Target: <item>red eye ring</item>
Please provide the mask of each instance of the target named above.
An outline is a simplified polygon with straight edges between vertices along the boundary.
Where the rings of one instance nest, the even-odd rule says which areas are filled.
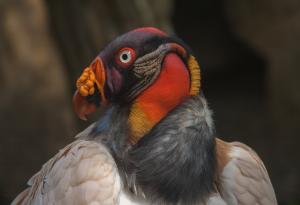
[[[116,57],[116,60],[117,62],[121,67],[126,68],[131,65],[134,61],[136,57],[135,51],[131,48],[125,47],[127,48],[122,48],[118,53]]]

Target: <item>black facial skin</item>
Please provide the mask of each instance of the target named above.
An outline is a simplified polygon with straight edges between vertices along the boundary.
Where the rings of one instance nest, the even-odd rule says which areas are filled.
[[[152,37],[150,34],[146,40],[143,33],[143,36],[139,33],[133,33],[131,34],[126,34],[123,36],[121,36],[106,47],[100,55],[108,69],[116,69],[121,75],[123,79],[123,83],[121,88],[118,93],[112,93],[110,100],[114,103],[116,102],[121,103],[119,102],[127,103],[127,97],[131,88],[138,83],[141,79],[137,78],[132,71],[134,62],[133,64],[126,68],[121,67],[116,61],[115,57],[116,58],[120,49],[127,47],[131,48],[135,51],[136,55],[136,59],[144,55],[153,51],[160,45],[167,42],[169,40],[162,37],[158,37],[154,35]],[[129,37],[126,35],[130,35]]]
[[[119,90],[113,89],[106,82],[104,89],[106,96],[111,103],[121,103],[128,104],[133,99],[129,99],[130,93],[133,86],[138,84],[142,79],[138,78],[132,71],[134,66],[134,62],[125,69],[116,62],[120,49],[125,48],[130,48],[134,50],[136,55],[136,60],[143,56],[156,50],[160,45],[168,43],[177,43],[186,49],[187,53],[191,53],[189,48],[179,39],[175,37],[163,36],[152,33],[142,32],[134,32],[134,31],[125,34],[119,37],[109,44],[103,50],[99,55],[103,62],[106,70],[106,75],[110,75],[110,70],[115,70],[121,74],[123,83]],[[106,80],[110,78],[109,76],[106,76]],[[99,104],[99,102],[89,101],[95,103]],[[186,59],[182,59],[186,64]],[[97,99],[96,98],[89,98],[91,99]],[[113,84],[112,82],[109,83]]]

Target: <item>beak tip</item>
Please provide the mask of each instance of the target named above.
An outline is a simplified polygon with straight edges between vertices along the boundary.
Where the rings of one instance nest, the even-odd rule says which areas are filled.
[[[97,106],[91,103],[87,102],[88,101],[84,98],[86,97],[81,96],[78,91],[76,91],[73,97],[73,109],[76,114],[79,118],[80,119],[84,121],[87,121],[87,115],[88,115],[94,112],[97,108]]]

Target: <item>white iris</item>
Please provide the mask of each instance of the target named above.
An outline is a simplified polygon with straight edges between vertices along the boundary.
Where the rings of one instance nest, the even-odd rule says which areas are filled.
[[[130,62],[132,57],[130,51],[126,50],[124,52],[123,50],[120,54],[120,58],[119,56],[121,62],[123,63],[127,63]]]

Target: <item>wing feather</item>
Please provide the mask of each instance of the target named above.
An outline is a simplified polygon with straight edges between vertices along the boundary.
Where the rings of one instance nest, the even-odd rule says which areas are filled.
[[[118,204],[121,183],[115,162],[114,161],[110,154],[104,146],[96,142],[83,140],[76,140],[76,141],[67,146],[45,164],[43,165],[42,169],[29,180],[28,184],[30,187],[21,193],[12,203],[13,205],[34,204],[71,204],[75,205],[88,204]]]
[[[267,171],[263,163],[258,156],[252,149],[245,145],[237,142],[232,142],[234,143],[230,143],[229,158],[228,162],[225,166],[222,172],[220,177],[221,181],[221,192],[225,201],[229,204],[234,205],[251,205],[255,204],[260,205],[276,205],[277,203],[274,191]]]

